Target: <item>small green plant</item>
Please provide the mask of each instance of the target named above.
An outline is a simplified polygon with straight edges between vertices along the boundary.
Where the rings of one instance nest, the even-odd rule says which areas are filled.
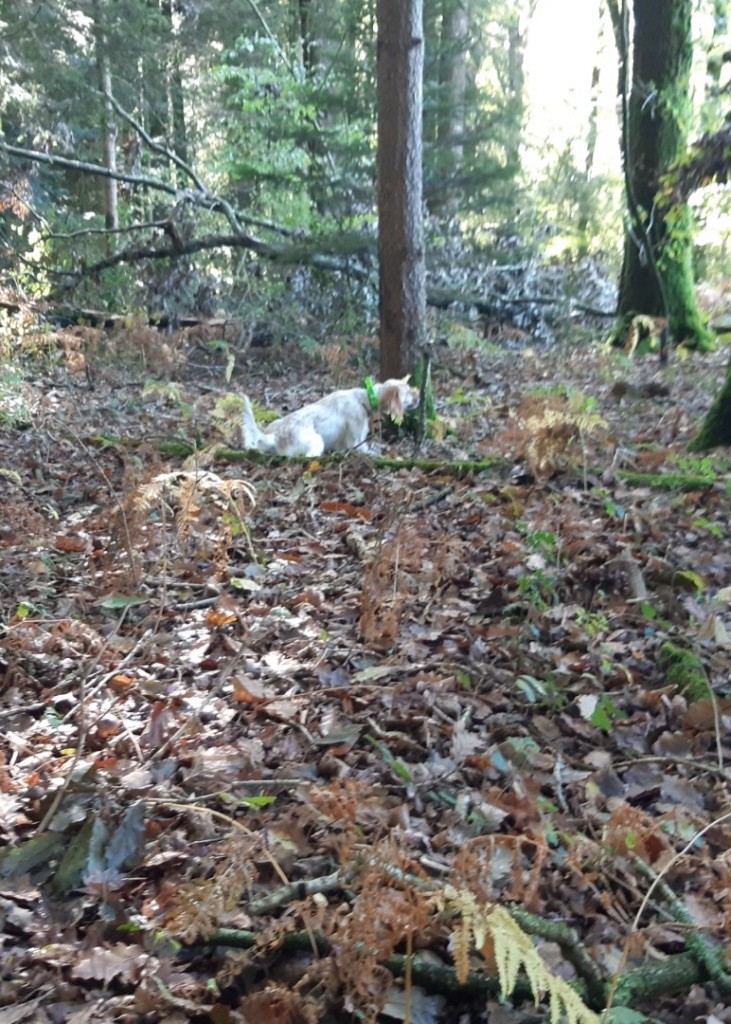
[[[607,632],[609,627],[609,621],[606,615],[600,612],[595,612],[585,609],[579,609],[576,618],[577,624],[592,638]]]
[[[22,371],[15,365],[0,366],[0,425],[15,428],[26,426],[31,421],[31,415],[24,392],[24,377]]]
[[[446,340],[447,346],[451,349],[458,351],[471,351],[478,350],[484,353],[491,353],[496,354],[501,352],[500,346],[488,341],[472,328],[462,323],[454,323],[450,325]]]
[[[545,707],[558,707],[564,703],[564,699],[553,680],[549,679],[545,680],[539,679],[533,676],[524,674],[518,677],[515,682],[516,687],[523,695],[529,703]]]
[[[217,399],[211,414],[214,423],[227,442],[234,444],[240,440],[243,411],[243,397],[232,393],[228,393]]]
[[[602,694],[599,698],[589,720],[592,725],[608,734],[612,731],[614,722],[623,719],[627,717],[626,713],[620,710],[606,694]]]
[[[626,509],[621,504],[617,503],[611,494],[606,489],[598,487],[594,489],[592,493],[593,497],[601,501],[605,512],[610,519],[623,520],[626,515]]]
[[[689,476],[697,476],[702,478],[706,478],[709,484],[715,483],[718,476],[716,459],[711,455],[702,456],[700,457],[691,455],[681,456],[673,454],[669,459],[669,463],[675,465],[680,472]]]
[[[519,532],[524,536],[527,548],[534,553],[542,555],[552,561],[556,559],[559,549],[559,539],[553,532],[542,530],[531,530],[529,524],[523,520],[518,520],[515,525]]]
[[[394,774],[405,782],[411,782],[411,774],[408,768],[400,759],[396,758],[385,744],[378,740],[370,734],[365,734],[364,739],[376,749],[384,761]]]
[[[274,410],[267,408],[252,400],[251,403],[256,422],[260,424],[267,424],[275,421],[281,418],[281,414]]]
[[[692,525],[694,528],[704,530],[712,536],[720,539],[726,536],[726,532],[720,524],[709,520],[703,517],[698,517],[692,521]]]
[[[238,796],[227,793],[221,793],[220,798],[223,803],[229,805],[242,806],[254,809],[261,809],[274,803],[277,799],[277,795]]]
[[[303,352],[310,354],[316,352],[320,344],[317,339],[307,334],[304,334],[298,337],[298,343]]]
[[[558,602],[558,596],[553,577],[541,569],[536,569],[526,573],[518,579],[518,592],[530,607],[537,611],[542,612]]]

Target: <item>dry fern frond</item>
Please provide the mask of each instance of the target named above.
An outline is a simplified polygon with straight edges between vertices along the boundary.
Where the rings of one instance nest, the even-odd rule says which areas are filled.
[[[219,927],[236,908],[242,893],[250,889],[256,876],[252,855],[254,845],[238,836],[234,840],[218,848],[220,858],[211,877],[191,879],[182,883],[165,907],[158,923],[173,936],[187,942],[206,937]]]
[[[388,647],[398,635],[405,598],[402,589],[404,582],[401,572],[402,543],[397,535],[378,547],[376,553],[364,571],[359,630],[365,641],[379,647]]]
[[[520,404],[507,431],[507,441],[517,450],[517,454],[528,462],[533,475],[539,478],[567,468],[571,465],[577,447],[583,452],[588,438],[606,426],[604,419],[594,411],[582,394],[572,392],[566,397],[558,395],[528,395]]]
[[[245,996],[239,1006],[247,1021],[266,1021],[270,1024],[315,1024],[322,1019],[321,1010],[314,999],[305,996],[280,983],[269,982],[262,990]]]
[[[367,1021],[374,1021],[384,1005],[392,982],[391,974],[383,965],[400,944],[421,933],[427,927],[432,910],[430,902],[422,891],[406,883],[400,883],[376,861],[371,864],[360,882],[360,888],[351,914],[341,924],[336,937],[338,948],[334,956],[340,980],[348,996]]]
[[[148,511],[163,500],[174,510],[190,501],[193,495],[199,494],[204,500],[229,503],[244,500],[252,509],[255,505],[255,488],[246,481],[240,479],[230,480],[224,479],[209,471],[179,471],[157,475],[153,480],[139,488],[136,503],[138,510]]]
[[[660,829],[665,817],[652,819],[640,809],[627,804],[619,804],[612,812],[604,833],[604,841],[608,849],[622,857],[631,853],[649,864],[655,864],[668,848],[668,840]]]
[[[466,979],[468,966],[464,950],[466,930],[469,934],[475,950],[483,954],[488,951],[495,961],[503,995],[508,997],[514,989],[521,971],[526,975],[536,1002],[548,995],[551,1024],[557,1024],[564,1014],[568,1024],[598,1024],[599,1018],[584,1003],[576,991],[563,979],[552,973],[536,949],[529,935],[521,929],[505,907],[481,904],[470,891],[447,886],[434,897],[438,908],[460,915],[454,931],[455,964],[460,982]]]
[[[136,514],[146,514],[159,507],[164,518],[172,518],[178,542],[187,541],[195,546],[198,552],[210,555],[229,546],[242,533],[248,538],[246,517],[255,504],[255,488],[246,481],[239,479],[225,479],[210,471],[199,469],[160,474],[138,488],[132,500],[133,509]]]

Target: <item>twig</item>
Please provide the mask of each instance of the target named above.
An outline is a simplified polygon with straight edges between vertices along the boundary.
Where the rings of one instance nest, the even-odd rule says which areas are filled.
[[[347,883],[342,871],[338,870],[328,875],[310,879],[305,879],[292,882],[263,897],[250,901],[245,908],[248,913],[258,916],[274,910],[295,900],[299,900],[311,895],[330,892],[343,887]]]
[[[695,759],[664,755],[646,755],[613,763],[613,769],[629,768],[642,763],[665,763],[684,766],[690,769],[707,773],[731,782],[731,771],[717,766],[700,763]]]
[[[78,714],[78,737],[74,754],[68,767],[62,784],[56,793],[50,805],[37,828],[36,834],[41,834],[46,831],[59,808],[66,793],[70,787],[74,771],[84,751],[89,727],[87,716],[87,694],[86,683],[93,667],[98,664],[101,658],[110,645],[112,639],[108,638],[97,653],[88,670],[82,670],[79,674],[79,686],[78,703],[74,710],[74,714]],[[122,612],[117,629],[121,627],[128,610],[126,607]]]

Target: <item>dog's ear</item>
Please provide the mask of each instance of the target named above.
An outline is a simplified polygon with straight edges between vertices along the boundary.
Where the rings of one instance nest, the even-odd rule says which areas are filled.
[[[388,415],[398,423],[402,421],[404,417],[404,408],[400,383],[390,383],[381,389],[379,400],[379,405],[382,412]]]

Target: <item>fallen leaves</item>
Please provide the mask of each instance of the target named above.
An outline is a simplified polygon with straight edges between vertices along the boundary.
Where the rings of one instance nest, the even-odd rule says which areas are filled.
[[[647,883],[624,862],[635,855],[659,867],[728,800],[729,644],[729,498],[723,458],[697,466],[679,463],[684,427],[659,424],[651,403],[603,404],[604,367],[574,352],[551,372],[577,375],[602,408],[531,399],[521,415],[544,423],[542,445],[522,445],[541,476],[560,463],[563,475],[536,484],[498,430],[478,446],[508,468],[479,476],[379,470],[367,458],[320,464],[176,469],[151,450],[102,449],[91,459],[65,439],[40,458],[46,435],[27,430],[13,464],[12,506],[0,533],[11,603],[1,661],[0,822],[9,842],[0,852],[0,906],[5,948],[28,995],[63,980],[73,1021],[96,991],[121,1011],[161,1022],[195,1013],[217,1022],[260,1009],[313,1015],[323,1009],[309,992],[264,985],[240,998],[231,980],[224,1009],[210,986],[250,970],[229,957],[223,967],[202,954],[182,955],[177,943],[202,937],[223,924],[246,929],[283,875],[296,885],[361,862],[375,851],[417,873],[438,872],[495,899],[523,901],[549,918],[569,916],[602,965],[612,963]],[[727,823],[720,821],[693,846],[671,880],[706,935],[722,938],[731,918]],[[355,903],[336,886],[263,912],[256,920],[271,967],[279,940],[301,926],[355,936],[365,927]],[[703,491],[673,492],[621,480],[603,438],[617,451],[643,441],[634,464],[660,474],[682,469],[709,482]],[[667,643],[692,652],[708,685],[699,696],[671,677],[660,654]],[[306,964],[340,1008],[357,993],[358,961],[345,994],[336,959]],[[154,429],[154,393],[131,414],[115,412],[119,434]],[[432,441],[432,455],[463,457],[474,431],[466,420],[456,437]],[[683,930],[664,920],[663,933],[639,935],[637,955],[653,940],[669,953],[684,945]],[[544,386],[549,356],[521,361],[521,389]],[[37,1000],[14,1006],[0,984],[0,1021],[35,1019]],[[514,368],[507,359],[488,368],[491,392],[514,393]],[[391,942],[413,893],[398,889],[384,913]],[[422,941],[443,954],[447,935],[430,922]],[[678,368],[677,401],[694,387],[693,371]],[[79,435],[92,432],[95,412],[77,409]],[[490,420],[507,419],[511,403],[490,402]],[[44,833],[37,828],[63,788],[62,800]],[[443,1006],[418,996],[427,1020]],[[51,911],[34,885],[56,893]],[[568,969],[560,951],[552,950],[557,971]],[[382,994],[399,1011],[391,981]],[[377,916],[374,895],[360,904]]]

